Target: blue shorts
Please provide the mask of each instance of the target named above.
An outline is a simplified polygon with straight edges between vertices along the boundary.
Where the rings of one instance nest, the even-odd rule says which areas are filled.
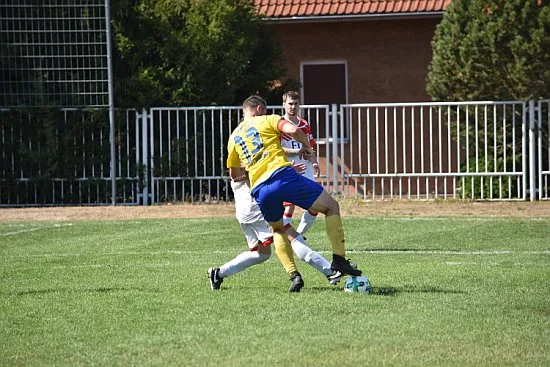
[[[270,178],[254,187],[252,193],[266,221],[271,222],[275,222],[283,218],[284,210],[283,202],[290,202],[306,210],[310,208],[315,201],[322,193],[324,189],[320,184],[309,179],[299,174],[292,167],[285,167],[276,171]]]

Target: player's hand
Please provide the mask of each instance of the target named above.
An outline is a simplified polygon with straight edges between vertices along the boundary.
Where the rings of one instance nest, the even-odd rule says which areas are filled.
[[[314,172],[314,173],[316,177],[320,177],[320,169],[319,164],[315,162],[315,163],[312,164],[312,165]]]
[[[306,169],[306,165],[303,163],[295,163],[294,159],[291,163],[293,168],[297,173],[302,174],[304,173]]]
[[[309,160],[316,155],[316,151],[311,148],[308,148],[303,146],[302,147],[299,152],[300,158],[307,160]]]

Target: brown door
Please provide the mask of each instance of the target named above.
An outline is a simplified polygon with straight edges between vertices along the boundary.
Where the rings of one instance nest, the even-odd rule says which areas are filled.
[[[335,61],[333,62],[322,62],[302,63],[302,77],[303,89],[302,93],[303,99],[302,104],[308,105],[321,104],[343,104],[347,103],[347,66],[345,62],[341,61]],[[333,136],[331,131],[332,127],[330,123],[327,131],[323,115],[318,122],[310,125],[319,127],[313,132],[319,141],[328,136],[329,138]]]
[[[302,65],[303,79],[303,104],[345,104],[347,101],[347,90],[346,85],[347,75],[346,64],[343,62],[337,62],[333,63],[305,63]]]

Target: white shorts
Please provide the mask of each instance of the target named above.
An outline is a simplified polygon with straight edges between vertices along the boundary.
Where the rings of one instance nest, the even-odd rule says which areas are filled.
[[[241,223],[253,223],[264,220],[262,214],[258,205],[254,199],[251,195],[249,185],[248,187],[248,182],[231,182],[231,186],[234,193],[235,201],[236,219]]]
[[[235,196],[236,217],[244,233],[249,249],[253,249],[258,245],[258,241],[263,242],[272,237],[273,234],[269,225],[264,219],[256,202],[250,193],[248,182],[230,182]]]
[[[248,223],[239,223],[242,229],[248,244],[249,249],[251,249],[258,246],[258,241],[263,242],[273,236],[271,229],[267,222],[264,220]]]

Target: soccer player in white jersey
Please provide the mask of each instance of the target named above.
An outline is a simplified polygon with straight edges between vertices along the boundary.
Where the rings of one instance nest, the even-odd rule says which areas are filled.
[[[299,156],[300,149],[302,148],[302,144],[294,139],[290,134],[281,134],[281,145],[288,159],[297,163],[304,163],[307,169],[301,174],[314,182],[316,176],[318,177],[320,173],[320,168],[315,155],[309,159],[305,159]],[[300,94],[296,91],[288,91],[283,94],[283,106],[285,110],[284,118],[291,123],[303,131],[311,145],[312,148],[315,149],[316,143],[311,131],[310,125],[306,120],[299,116],[300,104]],[[314,223],[318,214],[312,209],[304,211],[297,229],[297,233],[305,234]],[[285,210],[283,220],[285,225],[291,223],[295,208],[295,205],[291,203],[285,203]]]

